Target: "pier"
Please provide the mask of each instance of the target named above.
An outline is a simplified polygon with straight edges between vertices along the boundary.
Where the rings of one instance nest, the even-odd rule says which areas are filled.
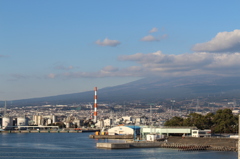
[[[201,151],[205,150],[218,151],[237,151],[237,148],[232,147],[220,146],[213,146],[207,145],[209,146],[201,145],[182,144],[171,143],[155,142],[135,142],[131,143],[97,143],[96,146],[97,148],[114,149],[120,149],[139,148],[172,148],[177,149],[180,151]]]
[[[133,139],[133,135],[89,135],[89,138],[94,139]]]
[[[119,149],[134,148],[149,148],[160,147],[161,145],[161,143],[159,142],[132,142],[130,143],[97,143],[97,148],[115,149]]]
[[[116,149],[140,148],[174,148],[179,150],[180,151],[201,151],[205,150],[218,151],[237,151],[237,143],[238,145],[237,139],[225,138],[195,138],[191,137],[187,138],[175,137],[169,137],[167,143],[166,141],[162,141],[158,142],[158,141],[153,142],[147,141],[127,141],[124,143],[97,143],[96,146],[97,148]]]

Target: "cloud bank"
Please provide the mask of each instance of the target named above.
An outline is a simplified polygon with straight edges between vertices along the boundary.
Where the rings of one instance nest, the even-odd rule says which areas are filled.
[[[212,74],[224,76],[235,76],[236,74],[240,74],[240,62],[240,53],[226,54],[209,53],[203,52],[199,53],[174,55],[163,54],[161,51],[157,51],[157,52],[145,54],[141,53],[137,53],[132,55],[119,56],[119,61],[131,61],[136,63],[136,65],[122,69],[117,68],[113,66],[107,66],[99,71],[95,72],[66,72],[62,74],[48,74],[49,78],[61,77],[68,78],[91,78],[114,77],[143,77],[154,76],[169,77],[203,75]]]
[[[223,32],[219,33],[210,41],[206,43],[196,44],[193,49],[197,52],[191,53],[187,53],[175,55],[176,54],[165,54],[161,51],[158,51],[150,53],[137,53],[130,55],[123,55],[118,57],[118,60],[124,62],[131,62],[134,64],[132,66],[124,68],[119,68],[112,66],[107,66],[98,71],[94,72],[67,72],[60,74],[54,74],[52,73],[47,76],[50,78],[54,78],[58,77],[67,78],[91,78],[114,77],[147,77],[151,76],[170,77],[192,76],[199,75],[205,75],[228,76],[240,76],[240,50],[236,51],[238,47],[240,36],[239,37],[240,30],[235,30],[231,32]],[[235,50],[235,53],[230,51]]]
[[[240,52],[240,30],[236,30],[238,29],[235,30],[231,32],[221,32],[216,35],[212,40],[205,43],[199,43],[193,46],[192,50],[194,51],[201,52],[219,52],[217,53],[224,52],[230,52],[228,53],[236,52]]]
[[[110,46],[114,47],[122,43],[119,42],[121,41],[115,40],[111,40],[107,38],[106,37],[103,41],[99,40],[98,39],[95,43],[98,45],[103,46]]]
[[[119,60],[126,61],[133,61],[141,65],[144,70],[151,73],[153,75],[166,76],[170,76],[174,75],[179,76],[187,76],[203,74],[216,74],[221,75],[226,74],[230,75],[228,71],[232,72],[232,75],[235,75],[235,73],[240,73],[239,66],[240,68],[240,63],[238,62],[240,59],[240,53],[227,54],[209,53],[205,52],[188,54],[172,55],[164,54],[160,51],[155,52],[147,54],[139,53],[132,55],[123,56],[119,57]]]

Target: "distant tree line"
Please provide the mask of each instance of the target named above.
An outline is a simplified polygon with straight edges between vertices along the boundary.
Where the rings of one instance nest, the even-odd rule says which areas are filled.
[[[215,114],[211,113],[206,114],[205,116],[200,114],[194,113],[189,114],[187,118],[183,118],[179,117],[176,116],[169,120],[165,122],[164,126],[195,126],[199,129],[203,130],[204,129],[211,129],[213,133],[237,133],[238,131],[238,115],[233,115],[231,110],[229,109],[219,109]]]

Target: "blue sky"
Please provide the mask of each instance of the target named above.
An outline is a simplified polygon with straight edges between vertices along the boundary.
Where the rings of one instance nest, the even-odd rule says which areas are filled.
[[[90,90],[96,86],[100,88],[122,84],[142,78],[152,76],[161,77],[189,76],[215,74],[222,76],[234,76],[239,75],[240,45],[240,21],[239,0],[206,1],[172,0],[167,1],[159,0],[123,0],[119,1],[107,0],[53,0],[49,1],[31,0],[0,0],[0,100],[9,100],[22,99],[80,92]]]

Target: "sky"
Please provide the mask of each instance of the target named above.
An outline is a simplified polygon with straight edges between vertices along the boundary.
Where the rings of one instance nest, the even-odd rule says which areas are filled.
[[[89,0],[0,0],[0,100],[11,100],[24,99],[82,92],[91,90],[95,87],[101,88],[119,85],[146,77],[165,78],[203,75],[240,76],[240,0],[197,0],[193,1],[185,0]]]

